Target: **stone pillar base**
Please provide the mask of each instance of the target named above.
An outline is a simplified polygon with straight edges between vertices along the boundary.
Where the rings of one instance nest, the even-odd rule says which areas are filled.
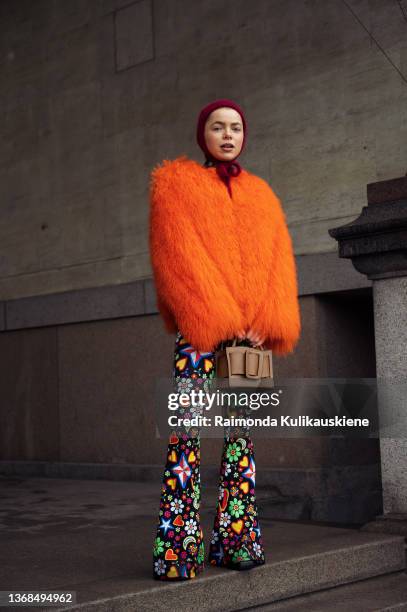
[[[360,528],[360,531],[366,531],[401,535],[405,537],[407,543],[407,514],[388,513],[386,514],[376,516],[374,520],[367,523]]]
[[[330,235],[339,242],[339,257],[351,259],[355,268],[373,281],[374,317],[377,379],[382,382],[382,388],[378,388],[379,423],[391,424],[394,433],[381,429],[380,436],[384,515],[363,527],[368,530],[396,534],[407,535],[407,463],[406,438],[403,434],[407,426],[406,395],[405,391],[407,364],[407,176],[394,179],[367,184],[368,206],[364,206],[359,217],[350,223],[328,230]],[[387,399],[386,383],[390,391],[391,401]]]

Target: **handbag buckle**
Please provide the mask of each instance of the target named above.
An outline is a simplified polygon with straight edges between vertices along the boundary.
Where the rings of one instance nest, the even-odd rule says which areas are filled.
[[[262,374],[263,368],[263,360],[264,356],[263,351],[254,349],[247,348],[246,353],[246,359],[245,363],[246,369],[246,377],[254,379],[260,379]],[[251,364],[249,365],[250,355],[254,355],[257,359],[257,368],[255,373],[251,373],[249,369]],[[250,361],[253,362],[253,360]]]

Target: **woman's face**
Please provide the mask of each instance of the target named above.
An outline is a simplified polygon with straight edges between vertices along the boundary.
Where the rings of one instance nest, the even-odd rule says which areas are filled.
[[[210,114],[206,122],[204,131],[205,141],[208,149],[214,158],[223,161],[232,160],[238,156],[242,148],[244,134],[242,120],[240,115],[235,109],[227,107],[223,107],[215,110]]]

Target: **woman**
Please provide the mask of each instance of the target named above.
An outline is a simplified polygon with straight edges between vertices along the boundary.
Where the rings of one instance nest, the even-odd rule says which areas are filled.
[[[291,241],[281,203],[265,180],[243,169],[236,160],[243,148],[248,133],[243,110],[231,100],[221,99],[205,106],[198,115],[197,140],[206,158],[203,166],[185,156],[170,161],[166,160],[152,171],[150,198],[150,250],[157,295],[157,304],[168,332],[176,334],[173,375],[177,391],[209,389],[216,372],[216,351],[238,339],[240,344],[265,347],[281,355],[292,351],[300,335],[300,321],[295,263]],[[193,578],[204,567],[204,545],[199,513],[200,501],[200,437],[197,429],[177,428],[170,435],[161,493],[159,520],[154,548],[154,578],[164,580]],[[211,564],[238,570],[250,569],[264,563],[265,559],[255,496],[255,467],[253,443],[247,431],[231,434],[229,430],[225,434],[220,474],[219,496],[208,559]],[[192,413],[192,407],[183,410],[188,418]]]

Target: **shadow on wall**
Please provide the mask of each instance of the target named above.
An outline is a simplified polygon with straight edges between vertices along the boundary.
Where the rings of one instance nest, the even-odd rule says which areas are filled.
[[[301,338],[293,354],[280,358],[274,357],[275,374],[280,378],[325,377],[376,378],[376,363],[372,288],[361,289],[306,296],[300,298],[302,324]]]

